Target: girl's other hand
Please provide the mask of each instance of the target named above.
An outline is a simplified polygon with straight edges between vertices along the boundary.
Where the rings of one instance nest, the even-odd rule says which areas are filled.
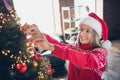
[[[41,32],[36,24],[32,24],[32,25],[25,24],[24,29],[23,27],[25,34],[30,35],[31,35],[30,41],[31,40],[33,42],[35,47],[39,47],[45,50],[48,50],[53,51],[54,47],[53,44],[49,43],[44,34],[44,33]]]

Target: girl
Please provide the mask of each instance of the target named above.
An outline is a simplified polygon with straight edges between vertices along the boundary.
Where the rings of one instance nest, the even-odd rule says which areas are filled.
[[[98,17],[95,13],[90,13],[89,15],[80,22],[80,29],[78,33],[78,38],[77,43],[73,45],[71,44],[64,44],[57,41],[49,36],[49,35],[41,33],[36,25],[30,25],[32,26],[26,29],[28,30],[25,30],[27,34],[31,34],[32,36],[32,41],[37,47],[41,47],[44,49],[49,50],[51,51],[53,56],[55,56],[64,60],[68,60],[69,62],[68,80],[102,80],[101,77],[103,72],[104,72],[106,64],[107,56],[108,54],[107,49],[103,48],[102,44],[106,45],[106,43],[107,41],[110,47],[111,43],[107,40],[108,38],[108,30],[106,25],[104,21]],[[103,44],[100,40],[102,37],[103,41]]]

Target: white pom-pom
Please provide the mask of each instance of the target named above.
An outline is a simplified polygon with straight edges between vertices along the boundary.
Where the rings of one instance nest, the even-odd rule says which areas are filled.
[[[109,50],[110,49],[112,45],[111,41],[107,40],[105,41],[103,41],[102,44],[103,47]]]

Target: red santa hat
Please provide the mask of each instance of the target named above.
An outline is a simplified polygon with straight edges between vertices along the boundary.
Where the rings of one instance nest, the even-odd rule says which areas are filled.
[[[94,13],[90,13],[89,12],[88,17],[85,18],[80,22],[87,25],[91,27],[97,32],[100,37],[101,38],[103,39],[102,42],[103,40],[102,45],[103,47],[107,49],[110,49],[111,45],[112,45],[110,41],[108,39],[108,27],[104,20],[103,20],[100,18]]]

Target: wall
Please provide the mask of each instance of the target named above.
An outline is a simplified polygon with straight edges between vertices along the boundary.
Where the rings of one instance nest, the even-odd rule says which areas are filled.
[[[95,0],[95,11],[99,17],[103,19],[103,0]]]
[[[53,12],[54,12],[53,9],[53,5],[54,7],[53,3],[55,3],[50,0],[41,0],[43,1],[37,0],[14,0],[15,8],[17,12],[17,15],[21,18],[20,22],[22,23],[20,24],[23,24],[27,22],[27,23],[32,24],[34,23],[38,25],[41,31],[45,32],[46,33],[50,33],[48,34],[53,33],[55,32],[55,18],[54,18],[55,16]]]
[[[62,32],[61,31],[61,27],[60,14],[60,7],[59,0],[52,0],[52,7],[53,13],[54,27],[54,33],[61,34]]]
[[[120,0],[104,0],[104,15],[103,13],[104,17],[104,18],[108,25],[109,29],[109,38],[112,39],[120,39]]]

